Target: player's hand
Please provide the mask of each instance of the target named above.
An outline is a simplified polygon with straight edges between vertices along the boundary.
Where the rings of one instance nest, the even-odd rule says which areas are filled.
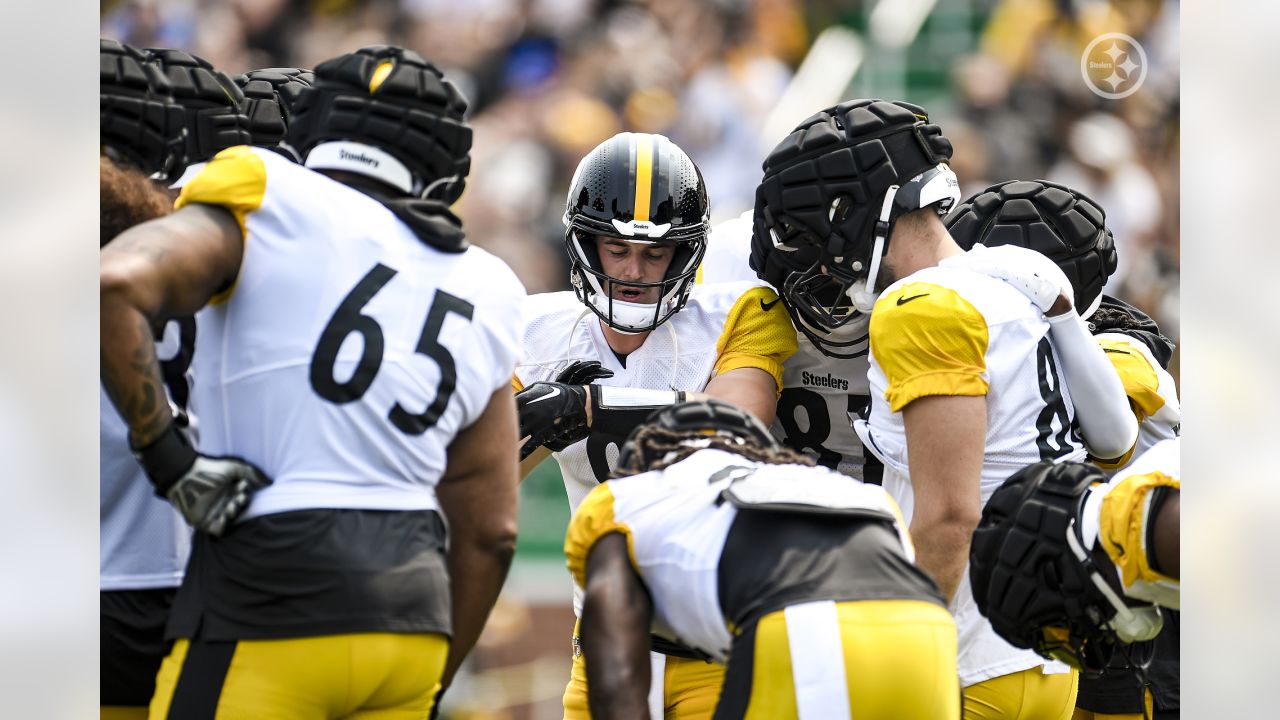
[[[212,457],[198,453],[174,422],[154,443],[135,451],[135,455],[156,488],[157,495],[163,497],[176,507],[190,526],[214,536],[221,536],[246,508],[253,492],[271,484],[271,480],[255,465],[238,457]]]
[[[1016,246],[1005,245],[993,247],[977,246],[963,255],[946,259],[942,264],[961,266],[1000,279],[1018,290],[1043,312],[1050,316],[1060,315],[1073,309],[1074,290],[1068,278],[1054,262],[1039,252]]]
[[[540,446],[545,446],[555,451],[559,451],[588,436],[587,404],[589,400],[587,389],[582,385],[574,385],[558,382],[536,382],[516,394],[516,401],[520,427],[520,437],[527,438],[520,450],[520,460],[524,459]]]
[[[603,367],[600,362],[593,360],[580,360],[570,364],[555,377],[555,382],[573,385],[586,385],[598,380],[613,377],[613,371]]]

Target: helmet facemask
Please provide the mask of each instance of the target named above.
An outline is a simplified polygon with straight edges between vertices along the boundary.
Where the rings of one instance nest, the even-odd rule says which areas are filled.
[[[636,334],[651,331],[670,318],[685,305],[695,282],[697,269],[706,250],[706,234],[702,233],[674,241],[674,251],[663,279],[650,282],[621,280],[606,273],[600,257],[598,244],[602,238],[637,244],[655,244],[663,240],[589,234],[572,225],[566,234],[566,248],[571,259],[570,278],[576,296],[611,328],[625,334]],[[626,301],[615,297],[615,291],[623,288],[640,291],[656,291],[656,301],[651,303]]]

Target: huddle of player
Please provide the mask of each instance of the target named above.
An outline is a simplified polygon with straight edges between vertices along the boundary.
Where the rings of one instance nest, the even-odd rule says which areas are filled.
[[[754,211],[711,230],[707,191],[694,160],[664,136],[624,132],[602,143],[577,166],[564,210],[572,291],[529,296],[503,262],[469,243],[451,210],[470,168],[466,102],[431,63],[403,48],[375,45],[304,70],[270,68],[233,80],[185,52],[137,49],[102,40],[102,717],[420,718],[429,716],[483,627],[512,559],[518,479],[553,454],[574,510],[565,543],[577,614],[565,718],[1071,718],[1081,675],[1125,678],[1137,710],[1083,703],[1098,718],[1152,712],[1131,647],[1159,633],[1162,607],[1177,608],[1178,403],[1166,366],[1173,348],[1146,315],[1100,292],[1118,262],[1102,209],[1082,194],[1046,181],[1003,182],[961,203],[948,140],[920,106],[877,100],[847,101],[805,120],[765,158]],[[1172,665],[1176,701],[1176,639],[1155,657]]]

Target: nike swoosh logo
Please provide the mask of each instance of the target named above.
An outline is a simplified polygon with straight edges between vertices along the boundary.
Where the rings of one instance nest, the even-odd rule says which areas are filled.
[[[769,303],[765,303],[762,298],[760,301],[760,304],[763,311],[767,312],[779,302],[780,302],[780,298],[775,298],[775,300]]]
[[[897,305],[900,306],[906,303],[924,296],[928,295],[930,293],[924,293],[909,297],[899,297],[896,302]]]
[[[528,401],[528,405],[558,396],[563,391],[558,387],[552,387],[549,392],[533,400]]]

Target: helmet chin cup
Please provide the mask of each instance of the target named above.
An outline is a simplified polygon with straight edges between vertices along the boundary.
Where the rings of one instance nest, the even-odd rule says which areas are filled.
[[[1132,606],[1115,591],[1101,574],[1096,565],[1091,559],[1076,531],[1076,523],[1073,519],[1067,526],[1067,543],[1073,555],[1085,565],[1091,582],[1106,599],[1108,604],[1115,610],[1115,615],[1104,624],[1115,632],[1117,638],[1122,642],[1128,644],[1153,640],[1163,627],[1163,617],[1158,607],[1151,604]]]

